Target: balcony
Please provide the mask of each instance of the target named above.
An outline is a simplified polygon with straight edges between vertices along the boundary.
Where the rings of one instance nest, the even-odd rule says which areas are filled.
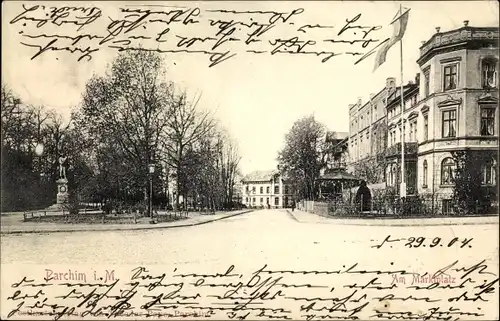
[[[386,158],[400,157],[401,153],[401,143],[399,142],[387,148],[385,155]],[[404,149],[405,156],[416,157],[417,153],[417,151],[418,143],[414,142],[406,142],[404,143],[405,151]]]
[[[480,43],[486,44],[489,43],[494,47],[498,46],[499,33],[498,28],[488,27],[464,27],[446,32],[437,33],[432,36],[432,38],[420,47],[420,57],[416,63],[422,64],[429,59],[431,55],[434,55],[436,51],[443,49],[450,46],[476,46]]]

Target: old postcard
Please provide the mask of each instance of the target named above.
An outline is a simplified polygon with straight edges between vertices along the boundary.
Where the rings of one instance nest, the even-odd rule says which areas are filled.
[[[497,1],[426,2],[298,1],[140,1],[7,1],[2,3],[1,182],[1,320],[138,320],[171,319],[226,320],[499,320],[498,98],[499,80],[499,6]]]

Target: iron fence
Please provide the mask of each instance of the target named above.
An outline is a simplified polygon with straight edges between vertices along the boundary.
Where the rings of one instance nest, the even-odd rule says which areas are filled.
[[[362,200],[357,202],[353,199],[334,198],[324,202],[314,202],[313,208],[305,209],[321,215],[354,217],[371,216],[396,217],[422,217],[453,216],[495,215],[498,215],[499,211],[498,201],[489,199],[481,201],[478,200],[460,203],[448,195],[434,195],[434,197],[426,197],[417,195],[404,198],[396,196],[389,196],[374,198],[367,202]]]

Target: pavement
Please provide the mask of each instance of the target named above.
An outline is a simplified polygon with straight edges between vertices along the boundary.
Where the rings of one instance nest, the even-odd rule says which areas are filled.
[[[14,213],[7,215],[2,215],[1,220],[1,225],[0,234],[14,234],[37,233],[71,232],[88,231],[142,230],[151,229],[160,229],[200,225],[251,212],[252,210],[247,209],[238,211],[222,212],[217,212],[214,214],[203,214],[194,212],[190,212],[188,218],[171,222],[165,222],[153,224],[148,223],[126,224],[74,224],[35,222],[23,222],[23,213]]]
[[[289,215],[298,222],[302,223],[321,224],[349,225],[372,226],[430,226],[453,225],[472,225],[495,224],[499,224],[499,216],[485,216],[463,217],[447,217],[425,218],[408,218],[404,219],[384,218],[351,218],[327,217],[299,210],[287,210]]]

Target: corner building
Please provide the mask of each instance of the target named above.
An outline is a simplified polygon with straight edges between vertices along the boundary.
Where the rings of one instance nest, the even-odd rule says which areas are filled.
[[[417,62],[420,68],[419,101],[416,107],[404,110],[403,119],[414,119],[406,122],[405,133],[409,134],[413,128],[417,128],[417,189],[419,194],[436,194],[444,201],[450,199],[453,192],[452,178],[456,165],[451,157],[451,151],[473,150],[489,153],[498,151],[498,49],[499,33],[498,28],[483,28],[469,27],[466,20],[462,28],[442,33],[437,27],[437,33],[420,47],[420,56]],[[493,157],[482,165],[483,186],[492,186],[496,184],[497,166],[497,158]]]

